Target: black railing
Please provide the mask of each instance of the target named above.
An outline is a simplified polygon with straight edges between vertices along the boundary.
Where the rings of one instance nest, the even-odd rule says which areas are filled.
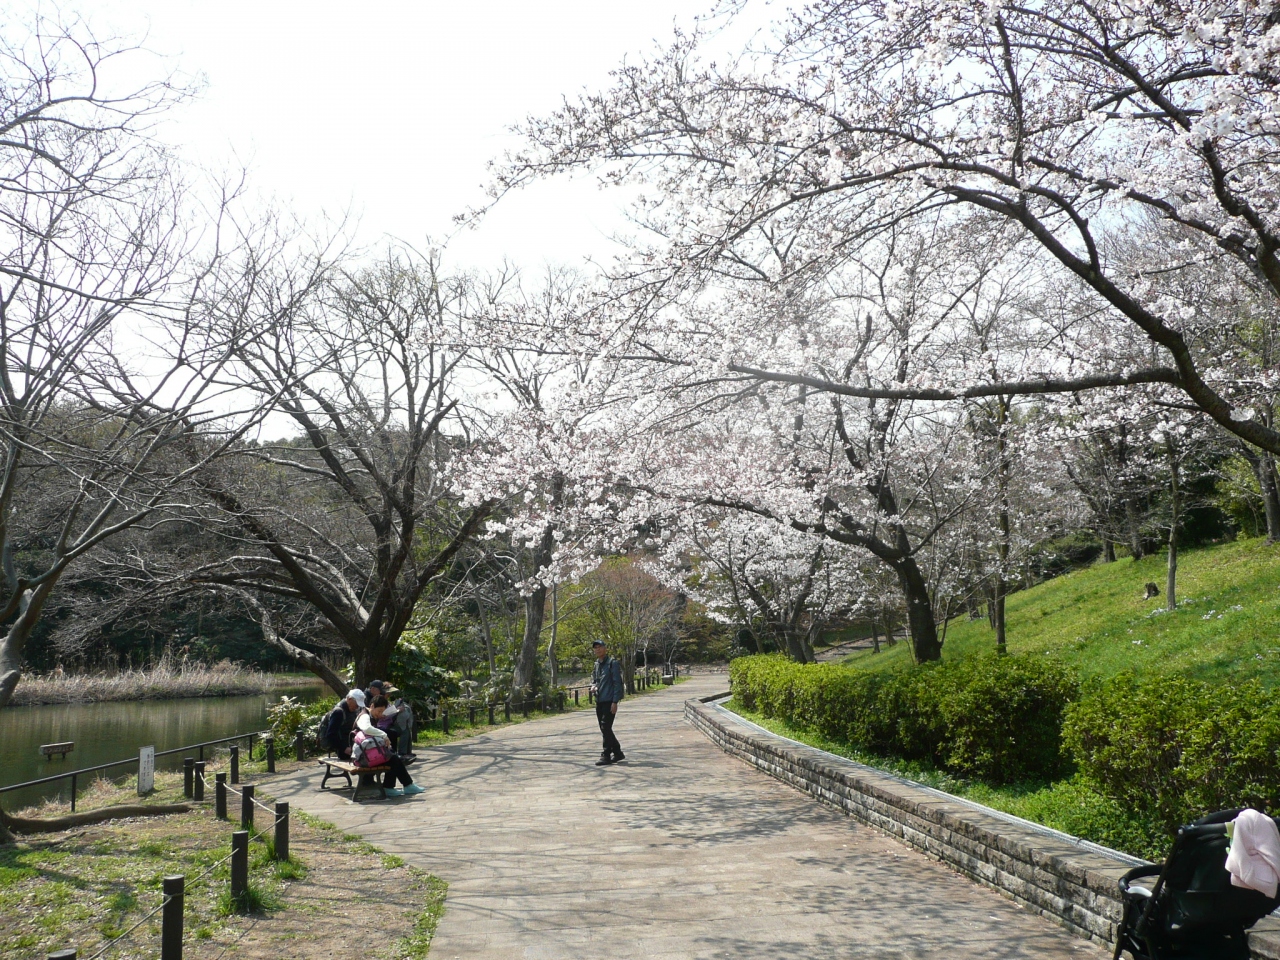
[[[103,773],[109,769],[139,763],[139,755],[131,758],[100,764],[16,784],[0,787],[0,794],[32,787],[45,785],[69,778],[71,782],[71,810],[75,812],[78,782],[81,776],[89,774]],[[194,750],[198,751],[200,760],[204,761],[204,748],[247,740],[251,758],[255,739],[268,736],[270,731],[255,731],[230,737],[193,744],[156,752],[156,758],[183,753]]]

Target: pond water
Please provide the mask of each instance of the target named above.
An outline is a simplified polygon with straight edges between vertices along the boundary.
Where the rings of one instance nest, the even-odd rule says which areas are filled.
[[[284,693],[309,701],[330,695],[322,685],[316,684],[263,695],[11,707],[0,711],[0,787],[136,756],[140,746],[153,745],[159,751],[266,729],[266,707]],[[53,784],[0,794],[4,809],[13,810],[53,795],[69,796],[69,779]],[[74,740],[74,750],[63,759],[47,759],[39,754],[39,745]],[[157,758],[156,769],[181,769],[183,757],[177,756]],[[109,772],[114,776],[137,775],[128,767],[118,767]],[[80,777],[79,790],[87,787],[86,777]]]

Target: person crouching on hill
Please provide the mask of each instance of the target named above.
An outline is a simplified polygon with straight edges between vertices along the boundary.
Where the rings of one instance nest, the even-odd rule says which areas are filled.
[[[387,697],[375,696],[369,708],[357,715],[352,757],[356,765],[370,767],[389,766],[383,782],[389,796],[411,795],[424,792],[422,788],[413,782],[402,759],[392,751],[388,733],[377,726],[389,704]],[[396,789],[397,783],[404,784],[404,790]]]

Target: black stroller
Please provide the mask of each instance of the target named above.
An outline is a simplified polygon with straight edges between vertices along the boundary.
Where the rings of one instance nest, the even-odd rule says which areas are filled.
[[[1225,863],[1229,845],[1226,826],[1240,813],[1239,809],[1214,813],[1179,829],[1168,857],[1163,864],[1139,867],[1127,872],[1120,880],[1124,909],[1113,960],[1127,950],[1135,960],[1246,960],[1250,956],[1246,930],[1280,905],[1280,896],[1269,898],[1260,892],[1232,886]],[[1140,882],[1155,878],[1154,884]]]

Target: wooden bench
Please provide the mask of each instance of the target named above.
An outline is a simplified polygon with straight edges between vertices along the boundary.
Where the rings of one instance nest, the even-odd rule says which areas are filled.
[[[390,766],[362,767],[347,761],[327,758],[318,760],[319,764],[327,768],[319,789],[325,789],[329,779],[342,775],[346,781],[346,787],[352,789],[351,802],[357,802],[361,791],[375,775],[379,775],[390,771]],[[381,779],[373,779],[373,784],[378,788],[382,799],[388,799]],[[358,777],[353,787],[351,777],[354,773]]]

